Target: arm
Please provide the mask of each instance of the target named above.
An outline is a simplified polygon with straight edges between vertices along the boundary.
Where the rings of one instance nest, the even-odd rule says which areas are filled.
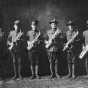
[[[45,44],[49,43],[48,42],[49,38],[48,31],[46,34],[45,32],[44,39]]]
[[[83,48],[82,46],[83,49],[85,46],[85,33],[83,31],[82,43]]]
[[[10,32],[7,39],[7,45],[9,45],[12,41],[12,39],[11,32]]]

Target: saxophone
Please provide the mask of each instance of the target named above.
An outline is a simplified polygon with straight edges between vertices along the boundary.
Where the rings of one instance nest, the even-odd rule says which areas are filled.
[[[88,45],[85,45],[82,50],[82,51],[79,56],[80,59],[82,59],[88,51]]]
[[[78,35],[80,33],[77,31],[73,36],[65,45],[63,49],[64,52],[74,40]]]
[[[31,41],[27,41],[28,47],[27,45],[27,50],[31,50],[34,45],[35,42],[37,41],[41,34],[39,30],[39,33],[36,38],[32,41],[30,42]]]
[[[56,34],[57,36],[60,32],[57,30],[48,41],[45,41],[46,44],[45,47],[48,48],[51,46],[52,42],[56,37]]]
[[[7,41],[8,46],[9,45],[8,49],[11,50],[12,50],[13,46],[14,48],[14,43],[15,45],[17,41],[20,40],[20,39],[23,34],[23,33],[20,29],[20,31],[14,40],[13,41],[13,37],[11,42]]]

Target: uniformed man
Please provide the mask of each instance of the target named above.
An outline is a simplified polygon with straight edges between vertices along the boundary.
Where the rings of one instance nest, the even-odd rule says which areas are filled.
[[[79,54],[78,55],[80,48],[80,43],[79,45],[80,41],[80,37],[78,37],[79,33],[78,29],[76,27],[75,29],[75,24],[73,24],[71,20],[69,20],[67,25],[68,29],[67,34],[66,32],[67,40],[67,44],[66,42],[67,46],[67,50],[66,48],[67,52],[67,55],[68,67],[69,74],[68,75],[69,79],[71,76],[71,78],[75,78],[76,77],[75,72],[75,65],[77,61],[75,60],[77,59]],[[77,47],[77,51],[76,49]],[[66,45],[65,44],[65,46],[66,46]]]
[[[49,22],[50,24],[51,29],[47,32],[47,40],[45,41],[47,50],[48,50],[48,53],[50,66],[51,78],[55,78],[58,77],[58,61],[59,51],[58,53],[60,46],[61,48],[59,38],[61,34],[61,30],[57,27],[58,21],[57,23],[56,19],[53,19]]]
[[[1,54],[3,50],[3,46],[2,48],[3,44],[4,36],[4,31],[3,33],[2,28],[0,28],[0,52]],[[1,56],[3,54],[0,55]],[[1,57],[1,58],[2,58],[3,57]]]
[[[86,47],[87,45],[88,47],[88,20],[86,20],[86,26],[83,32],[83,35],[84,39],[83,48],[85,48],[85,47],[88,49],[87,47]],[[85,60],[86,72],[88,76],[88,51],[87,51],[84,57],[86,61]]]
[[[8,38],[7,43],[9,47],[8,48],[11,53],[11,54],[13,61],[14,72],[14,76],[13,79],[19,78],[23,78],[21,76],[21,44],[20,40],[21,42],[21,38],[23,34],[23,33],[19,27],[20,20],[19,22],[19,20],[15,20],[17,21],[14,21],[14,25],[12,26],[14,26],[13,30],[11,30],[8,36]]]
[[[4,51],[5,53],[4,48],[5,47],[4,40],[5,40],[4,37],[4,33],[1,27],[0,30],[0,68],[1,66],[0,70],[1,74],[0,72],[0,80],[4,79],[3,78],[3,70],[2,66],[3,68],[3,62],[2,64],[3,61]]]
[[[28,31],[27,34],[28,39],[27,44],[28,55],[30,62],[30,66],[32,74],[32,75],[31,79],[40,78],[39,65],[40,60],[39,60],[41,56],[42,46],[43,48],[42,44],[43,46],[43,42],[41,33],[38,27],[38,21],[37,20],[33,20],[31,24],[31,30]]]

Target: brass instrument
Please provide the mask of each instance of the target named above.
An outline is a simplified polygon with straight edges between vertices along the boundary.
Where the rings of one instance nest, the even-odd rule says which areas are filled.
[[[78,31],[77,31],[73,37],[66,43],[63,49],[64,52],[74,40],[77,36],[79,34]]]
[[[36,38],[32,41],[30,42],[31,41],[27,41],[28,47],[27,45],[27,50],[31,50],[34,45],[34,44],[38,39],[41,33],[39,31],[39,33]]]
[[[51,46],[53,40],[55,39],[56,35],[57,35],[61,32],[58,31],[58,29],[48,41],[45,41],[46,45],[45,47],[48,48]]]
[[[88,51],[88,45],[84,46],[82,51],[79,56],[80,59],[82,59]]]
[[[12,50],[12,49],[14,45],[14,43],[15,45],[17,41],[20,40],[20,39],[23,34],[23,33],[20,29],[20,31],[14,40],[12,39],[11,43],[10,41],[7,41],[8,46],[9,45],[8,49],[11,50]]]

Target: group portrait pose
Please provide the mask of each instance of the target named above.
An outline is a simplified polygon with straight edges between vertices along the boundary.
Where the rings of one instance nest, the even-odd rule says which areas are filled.
[[[6,42],[7,49],[10,54],[10,58],[12,62],[13,75],[12,79],[21,79],[23,78],[22,73],[22,60],[24,53],[22,53],[23,44],[21,43],[25,42],[24,47],[27,52],[26,52],[28,59],[29,63],[30,62],[29,66],[31,75],[31,79],[42,79],[40,62],[44,60],[41,59],[47,58],[47,59],[49,66],[50,79],[59,78],[65,77],[61,75],[60,76],[59,69],[66,71],[64,69],[66,66],[67,68],[67,75],[66,73],[67,78],[72,78],[74,79],[78,77],[80,75],[78,74],[81,68],[81,65],[82,61],[84,62],[83,66],[84,65],[86,73],[87,76],[88,74],[88,20],[85,21],[85,26],[83,29],[78,26],[73,20],[69,19],[66,24],[67,29],[68,30],[63,33],[63,29],[62,31],[59,26],[59,22],[57,19],[53,18],[48,23],[49,29],[47,29],[47,31],[43,33],[39,25],[40,25],[40,21],[37,19],[32,20],[30,24],[30,28],[25,32],[23,31],[20,23],[22,22],[18,19],[14,20],[12,27],[8,33],[7,35]],[[4,34],[4,32],[2,32],[2,27],[0,30],[1,31],[0,38],[1,43],[2,43]],[[46,66],[48,64],[44,64],[45,68],[43,69],[47,69]],[[67,62],[63,63],[62,63],[64,59]],[[64,67],[60,67],[60,63],[61,65],[63,64]],[[46,57],[43,57],[45,54],[46,51]],[[77,69],[78,64],[79,64],[79,69]],[[1,46],[0,51],[2,48]],[[63,60],[62,61],[62,62],[59,61]],[[26,58],[25,59],[26,61]]]

